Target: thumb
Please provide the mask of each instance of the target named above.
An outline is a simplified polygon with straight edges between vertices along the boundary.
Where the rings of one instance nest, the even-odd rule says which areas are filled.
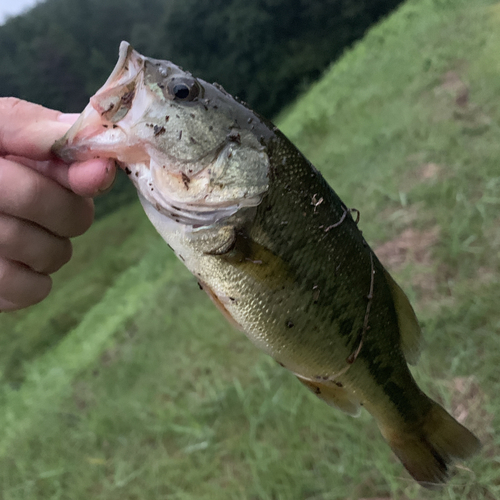
[[[15,98],[0,98],[0,155],[4,156],[8,155],[21,156],[37,160],[47,160],[52,157],[50,149],[53,143],[67,131],[70,125],[67,121],[73,119],[72,115],[67,116],[57,111],[35,104]]]

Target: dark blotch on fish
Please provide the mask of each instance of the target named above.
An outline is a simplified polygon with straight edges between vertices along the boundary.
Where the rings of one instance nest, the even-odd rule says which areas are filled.
[[[154,130],[153,132],[155,137],[160,135],[164,133],[165,133],[166,130],[164,126],[162,126],[154,125]]]
[[[189,185],[191,181],[191,179],[183,172],[182,171],[181,175],[184,185],[187,191],[189,189]]]
[[[235,132],[231,132],[227,137],[230,142],[234,142],[238,144],[241,144],[241,137],[239,133]]]
[[[121,98],[121,102],[125,105],[127,106],[130,105],[133,99],[135,94],[135,90],[131,90],[123,95]]]

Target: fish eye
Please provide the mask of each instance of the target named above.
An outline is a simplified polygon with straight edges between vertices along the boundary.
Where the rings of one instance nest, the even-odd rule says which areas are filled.
[[[200,89],[198,82],[194,79],[188,79],[190,80],[178,81],[172,81],[169,89],[171,94],[175,99],[185,101],[192,101],[199,95]]]
[[[188,86],[186,84],[182,83],[174,86],[173,91],[175,97],[182,100],[186,99],[189,95],[190,90]]]

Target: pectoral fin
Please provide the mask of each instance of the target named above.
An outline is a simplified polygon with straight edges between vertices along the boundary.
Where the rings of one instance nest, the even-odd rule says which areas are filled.
[[[289,265],[278,255],[265,246],[255,240],[247,234],[244,230],[236,231],[234,243],[228,252],[217,256],[228,264],[238,268],[246,275],[253,278],[255,281],[269,289],[280,289],[286,285],[292,286],[296,281],[296,277]]]
[[[296,375],[300,382],[301,382],[321,399],[331,406],[335,407],[352,416],[357,417],[360,413],[360,402],[345,388],[332,381],[313,381]]]
[[[192,246],[205,255],[222,255],[228,252],[234,245],[236,236],[234,227],[228,225],[224,225],[213,231],[207,231],[203,229],[199,230],[194,230],[190,233],[191,243]]]

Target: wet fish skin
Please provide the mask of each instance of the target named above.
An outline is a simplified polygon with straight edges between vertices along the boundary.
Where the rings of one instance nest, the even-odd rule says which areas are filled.
[[[348,209],[315,168],[302,155],[279,130],[218,87],[196,79],[173,64],[143,57],[122,43],[119,64],[70,132],[54,148],[65,159],[85,159],[97,154],[116,158],[131,176],[149,219],[229,320],[247,334],[251,341],[296,375],[303,384],[328,403],[356,416],[362,404],[376,419],[383,435],[413,477],[425,486],[445,482],[452,458],[464,459],[479,450],[479,441],[418,388],[406,364],[417,360],[421,333],[408,299],[385,270],[364,239]],[[197,94],[189,102],[174,96],[183,85]],[[115,110],[108,107],[119,102]]]

